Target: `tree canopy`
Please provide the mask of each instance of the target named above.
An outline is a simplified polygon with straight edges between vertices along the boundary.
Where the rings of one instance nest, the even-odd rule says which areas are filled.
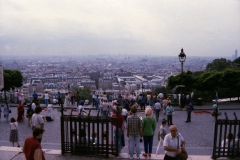
[[[4,86],[3,90],[5,91],[16,88],[17,87],[21,87],[23,82],[23,77],[20,71],[16,70],[4,70]]]
[[[208,63],[207,68],[206,66],[206,71],[220,71],[224,70],[228,68],[233,68],[233,64],[232,61],[228,60],[224,58],[220,58],[222,59],[217,59],[213,60],[213,61],[212,63]]]

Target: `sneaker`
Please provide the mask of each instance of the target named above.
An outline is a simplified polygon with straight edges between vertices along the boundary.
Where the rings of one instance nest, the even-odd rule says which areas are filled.
[[[129,154],[129,159],[134,159],[130,156]]]

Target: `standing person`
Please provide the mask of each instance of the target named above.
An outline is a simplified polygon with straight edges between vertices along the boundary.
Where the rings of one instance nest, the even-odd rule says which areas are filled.
[[[177,160],[177,155],[181,153],[182,152],[186,152],[185,147],[185,142],[181,134],[177,132],[177,126],[175,125],[173,125],[169,127],[170,133],[165,136],[163,144],[165,152],[164,160]]]
[[[168,102],[167,98],[163,98],[162,103],[162,104],[164,115],[166,115],[166,109]]]
[[[27,110],[27,115],[26,113],[28,120],[28,125],[30,128],[31,118],[34,113],[34,109],[37,107],[36,106],[34,102],[35,102],[33,99],[32,104],[30,104]],[[33,109],[32,105],[33,106],[34,103],[35,107],[35,108]]]
[[[177,105],[177,94],[173,94],[174,101],[174,105]]]
[[[217,90],[215,90],[215,101],[217,102],[219,98],[219,94]]]
[[[194,105],[194,92],[192,91],[190,95],[190,100],[192,105]]]
[[[92,108],[95,104],[95,100],[96,96],[95,91],[93,91],[92,96]]]
[[[18,91],[19,90],[15,91],[14,96],[15,100],[14,98],[14,103],[18,103],[16,104],[20,103],[18,101]]]
[[[96,110],[98,111],[99,107],[99,100],[98,96],[99,98],[98,94],[95,99]]]
[[[172,114],[174,111],[174,110],[170,103],[168,103],[166,110],[167,114],[167,118],[168,126],[173,125],[172,122]]]
[[[188,104],[190,105],[188,105],[186,110],[187,112],[187,120],[185,121],[186,123],[191,122],[191,114],[193,110],[193,107],[191,103]]]
[[[32,95],[35,101],[39,100],[38,99],[38,93],[37,95],[36,91],[34,91],[33,95]]]
[[[161,103],[160,105],[159,101],[158,99],[154,106],[156,116],[156,120],[158,123],[160,110],[161,108]]]
[[[137,116],[137,108],[134,104],[131,108],[131,111],[132,115],[128,116],[126,128],[127,132],[127,135],[129,138],[130,143],[129,148],[129,158],[131,159],[133,158],[133,154],[135,143],[136,145],[136,154],[138,159],[140,159],[140,137],[142,140],[142,124],[141,120],[139,116]]]
[[[119,106],[118,105],[115,111],[112,116],[113,117],[117,117],[118,121],[118,130],[117,130],[116,126],[116,123],[112,123],[112,124],[114,127],[114,142],[115,148],[117,148],[117,144],[118,146],[118,154],[120,154],[122,147],[121,139],[123,134],[124,126],[124,118],[122,114],[122,108]],[[117,132],[118,131],[118,137],[116,136],[117,134]],[[116,142],[118,141],[118,144]]]
[[[3,112],[5,119],[6,117],[6,122],[8,122],[9,116],[10,106],[9,108],[8,102],[5,102],[4,109],[4,114]]]
[[[42,150],[41,145],[38,140],[39,139],[41,139],[43,135],[44,131],[44,129],[40,128],[34,128],[33,132],[33,136],[31,137],[26,138],[26,140],[24,142],[23,148],[23,152],[25,155],[26,160],[45,160],[45,158]]]
[[[18,146],[19,148],[20,146],[18,142],[19,140],[18,136],[19,138],[18,133],[18,124],[15,119],[16,118],[11,118],[10,121],[10,136],[9,141],[12,142],[12,146],[14,147],[14,143],[16,142]]]
[[[49,101],[49,95],[47,91],[46,91],[44,95],[44,101],[47,108]]]
[[[155,118],[154,120],[152,113],[153,115],[153,112],[151,108],[146,108],[146,112],[145,110],[146,117],[143,118],[142,123],[142,129],[143,135],[144,147],[145,153],[142,154],[142,156],[147,157],[147,156],[151,157],[152,152],[153,138],[154,133],[156,128],[156,123]]]
[[[24,104],[19,104],[18,108],[17,109],[17,114],[18,114],[17,118],[17,122],[22,122],[24,119],[24,107],[26,104],[26,102],[22,103]]]
[[[58,91],[57,97],[58,99],[58,105],[61,106],[62,102],[62,94]]]
[[[159,141],[156,152],[156,155],[158,155],[160,148],[160,146],[163,146],[163,142],[165,137],[167,133],[166,128],[166,124],[167,122],[164,118],[162,121],[162,124],[161,124],[158,136],[158,141]]]
[[[102,104],[102,114],[103,116],[107,116],[108,115],[109,105],[107,102],[107,100],[104,100]]]
[[[182,92],[181,99],[181,108],[184,108],[186,103],[186,95],[183,93]]]
[[[32,117],[32,130],[34,130],[36,128],[44,128],[44,120],[42,115],[40,115],[40,114],[42,110],[42,108],[40,107],[36,107],[35,110],[35,112]],[[42,138],[37,139],[39,140],[39,143],[41,143],[41,140]]]
[[[81,105],[80,104],[80,95],[78,91],[77,91],[75,95],[75,99],[77,102],[77,106]]]
[[[128,113],[127,109],[124,107],[122,110],[122,114],[124,118],[124,120],[127,124],[127,119]]]
[[[23,96],[20,90],[18,93],[18,103],[22,103],[23,97],[21,96]]]
[[[69,107],[69,102],[68,93],[65,94],[64,105],[65,107]]]

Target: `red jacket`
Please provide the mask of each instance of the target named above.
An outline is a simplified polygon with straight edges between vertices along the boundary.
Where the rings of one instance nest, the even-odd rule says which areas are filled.
[[[112,116],[113,117],[117,117],[118,119],[118,128],[121,129],[122,129],[124,121],[124,118],[122,114],[118,114],[118,118],[116,113],[115,112]],[[112,125],[116,126],[116,123],[114,122],[113,121]]]

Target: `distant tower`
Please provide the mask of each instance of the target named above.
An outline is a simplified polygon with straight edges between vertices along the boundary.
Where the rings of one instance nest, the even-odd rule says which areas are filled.
[[[235,59],[239,58],[238,57],[238,50],[235,50]]]

